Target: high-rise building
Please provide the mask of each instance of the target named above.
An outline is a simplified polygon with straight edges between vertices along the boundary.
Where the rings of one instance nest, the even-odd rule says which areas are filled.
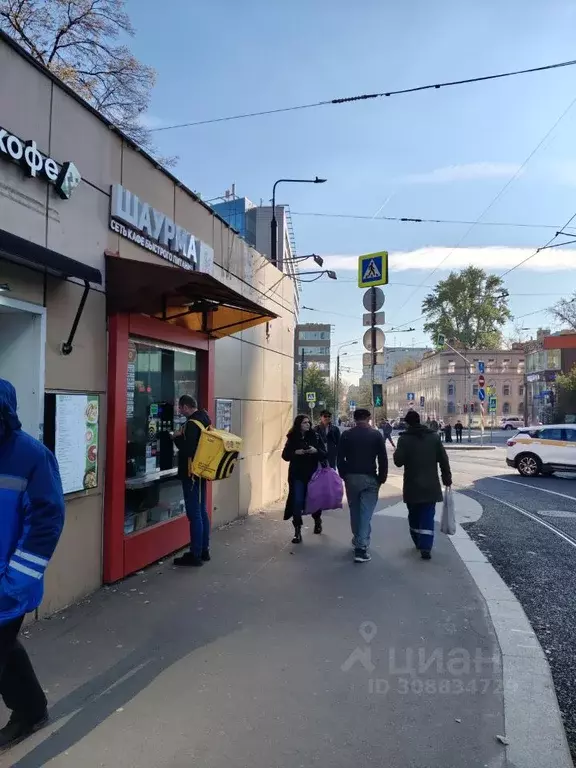
[[[239,233],[244,240],[261,254],[271,259],[271,230],[272,206],[256,205],[247,198],[232,196],[231,198],[212,204],[212,208],[233,228]],[[297,265],[294,261],[296,250],[292,222],[288,206],[282,205],[276,205],[277,235],[277,268],[295,278],[298,272]],[[297,307],[299,291],[298,283],[295,282]]]
[[[327,379],[330,375],[330,358],[331,328],[330,324],[306,323],[296,325],[294,357],[295,371],[296,380],[301,373],[303,363],[305,371],[310,364],[315,364]]]

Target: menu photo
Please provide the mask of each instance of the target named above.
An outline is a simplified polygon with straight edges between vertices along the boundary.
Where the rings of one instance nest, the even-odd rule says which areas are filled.
[[[81,394],[56,394],[56,415],[55,454],[59,465],[63,488],[65,494],[96,488],[98,484],[99,422],[99,395]]]

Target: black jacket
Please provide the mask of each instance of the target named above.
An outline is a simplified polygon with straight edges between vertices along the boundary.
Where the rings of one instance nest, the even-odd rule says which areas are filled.
[[[355,426],[344,433],[341,438],[339,446],[337,465],[341,477],[345,479],[348,474],[362,474],[376,477],[381,484],[387,480],[388,468],[388,462],[385,442],[381,431],[368,426]]]
[[[440,468],[442,480],[445,485],[451,485],[452,481],[450,466],[446,450],[438,438],[438,434],[424,425],[408,427],[399,437],[397,447],[394,453],[394,462],[397,467],[404,467],[403,498],[406,504],[427,504],[442,501],[442,491],[438,474],[438,464]]]
[[[211,426],[211,421],[207,412],[203,409],[199,409],[192,414],[187,420],[183,427],[181,434],[175,435],[174,442],[178,450],[178,475],[182,480],[189,477],[188,467],[189,459],[192,459],[195,455],[202,431],[193,421],[198,421],[206,427]]]
[[[327,454],[329,464],[332,468],[336,468],[338,448],[341,436],[340,430],[335,425],[330,425],[327,432],[325,430],[322,424],[318,424],[314,429],[318,436],[322,442]]]
[[[288,479],[289,491],[285,509],[284,520],[292,518],[294,503],[293,489],[295,481],[299,480],[307,485],[321,462],[326,460],[327,456],[323,443],[313,429],[304,433],[288,435],[282,454],[283,461],[289,462]],[[308,455],[296,455],[295,450],[314,447],[319,453]]]

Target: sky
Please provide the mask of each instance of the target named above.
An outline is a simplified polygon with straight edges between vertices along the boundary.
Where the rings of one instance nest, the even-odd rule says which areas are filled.
[[[303,287],[301,322],[328,322],[334,324],[333,346],[362,337],[362,292],[356,285],[357,255],[383,250],[390,251],[390,283],[386,288],[387,345],[423,346],[430,341],[422,330],[421,302],[434,284],[454,270],[473,263],[499,275],[545,244],[576,211],[576,66],[491,82],[154,133],[161,154],[180,156],[174,173],[206,200],[220,196],[235,182],[237,194],[267,204],[275,179],[325,177],[323,185],[292,184],[279,187],[277,201],[291,205],[298,254],[322,254],[326,267],[337,270],[338,282],[323,279]],[[126,0],[137,33],[130,46],[137,57],[156,68],[158,77],[146,123],[155,129],[181,123],[545,65],[575,58],[576,4],[573,0],[482,0],[413,0],[409,4],[378,0],[293,0],[289,4],[255,0],[209,3],[169,0],[159,13],[157,0]],[[555,327],[545,308],[576,290],[574,246],[545,251],[505,277],[511,310],[527,338],[538,327]],[[478,224],[399,223],[377,220],[381,216],[465,221]],[[360,344],[346,358],[350,380],[362,372]],[[391,330],[400,326],[416,329],[407,333]]]

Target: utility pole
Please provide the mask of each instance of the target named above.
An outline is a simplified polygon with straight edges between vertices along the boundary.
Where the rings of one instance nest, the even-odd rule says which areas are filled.
[[[470,396],[470,401],[468,405],[468,442],[472,443],[471,430],[471,413],[472,391],[470,384],[471,370],[470,370],[473,365],[468,359],[452,346],[446,342],[444,335],[440,334],[438,337],[438,346],[440,347],[444,346],[447,347],[461,358],[463,359],[467,367],[467,385],[468,393]]]
[[[375,368],[377,356],[376,326],[377,294],[376,289],[374,286],[370,288],[371,324],[371,381],[372,403],[372,426],[376,426],[375,421],[375,402],[374,395],[375,373]]]
[[[304,404],[305,400],[305,393],[304,389],[305,385],[304,381],[305,361],[305,351],[303,346],[301,353],[301,368],[300,397],[301,403]]]

